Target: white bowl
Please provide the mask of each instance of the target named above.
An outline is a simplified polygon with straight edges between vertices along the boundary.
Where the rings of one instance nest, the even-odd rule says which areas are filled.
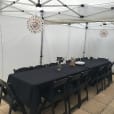
[[[75,64],[80,65],[84,65],[86,63],[82,61],[76,61]]]

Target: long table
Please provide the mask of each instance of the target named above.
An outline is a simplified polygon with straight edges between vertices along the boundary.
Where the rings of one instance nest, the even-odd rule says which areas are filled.
[[[35,114],[41,99],[39,98],[41,97],[40,92],[40,86],[53,81],[68,77],[69,76],[77,74],[87,70],[90,69],[104,65],[109,63],[109,61],[105,59],[103,59],[99,58],[101,59],[96,59],[88,60],[86,59],[82,61],[85,61],[85,65],[79,66],[81,65],[77,65],[74,67],[72,67],[67,64],[63,64],[62,67],[61,71],[59,71],[58,72],[56,64],[55,66],[48,66],[44,68],[39,69],[35,69],[27,71],[16,73],[8,77],[8,82],[12,83],[14,89],[16,94],[23,104],[24,104],[30,107],[30,112],[31,114]]]

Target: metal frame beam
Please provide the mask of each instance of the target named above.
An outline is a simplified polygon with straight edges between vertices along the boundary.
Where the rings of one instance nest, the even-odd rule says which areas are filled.
[[[7,5],[1,8],[0,9],[1,10],[5,9],[6,8],[11,6],[21,0],[17,0],[15,1],[14,1]]]
[[[82,16],[77,12],[71,8],[67,5],[62,2],[63,1],[57,0],[60,4],[68,9],[80,17]]]

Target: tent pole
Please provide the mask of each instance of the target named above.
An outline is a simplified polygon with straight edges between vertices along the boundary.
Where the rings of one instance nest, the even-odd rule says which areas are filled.
[[[86,51],[86,46],[87,34],[88,26],[88,22],[86,22],[85,33],[84,45],[83,50],[83,57],[85,57]]]
[[[42,27],[44,27],[42,23],[42,25],[41,38],[41,44],[40,57],[40,65],[42,65],[43,53],[43,47],[44,35],[44,28]],[[44,18],[43,16],[44,12],[43,10],[39,11],[41,12],[41,16],[43,20]]]
[[[0,40],[1,48],[1,77],[3,80],[4,70],[4,47],[3,43],[2,30],[2,26],[0,24],[0,32],[1,42]]]

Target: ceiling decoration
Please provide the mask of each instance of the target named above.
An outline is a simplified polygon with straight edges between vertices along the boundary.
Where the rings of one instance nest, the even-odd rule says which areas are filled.
[[[108,31],[106,29],[102,29],[100,32],[100,36],[103,38],[106,38],[108,35]]]
[[[37,16],[31,16],[27,21],[27,27],[29,31],[33,33],[37,33],[41,31],[42,31],[43,23],[44,23],[43,19]]]

